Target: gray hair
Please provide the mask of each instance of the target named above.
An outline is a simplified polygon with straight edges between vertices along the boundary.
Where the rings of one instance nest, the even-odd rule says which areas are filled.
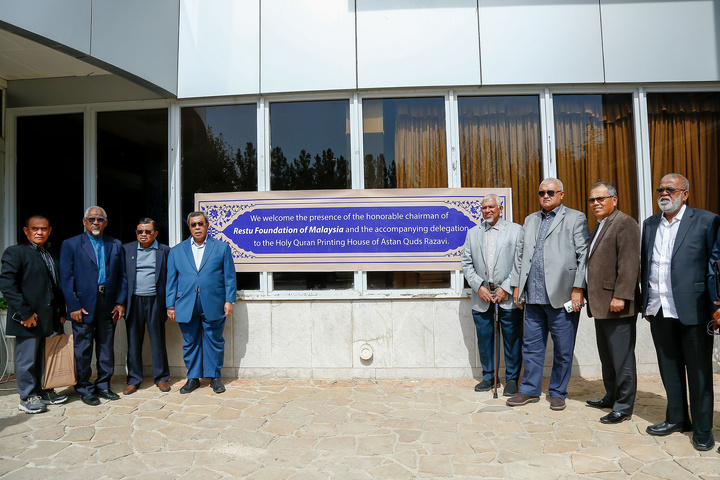
[[[203,216],[205,222],[209,224],[209,219],[205,213],[206,212],[200,211],[195,211],[188,214],[186,222],[187,224],[191,224],[190,223],[191,218],[199,216]]]
[[[102,211],[103,216],[107,219],[108,217],[106,212],[102,207],[95,205],[96,206],[91,206],[87,208],[84,214],[84,218],[88,218],[87,217],[89,214],[90,210],[94,209],[98,209]]]
[[[618,196],[617,190],[615,186],[608,182],[605,182],[601,181],[596,183],[591,187],[591,190],[596,188],[600,186],[605,186],[607,189],[610,196],[613,197]]]
[[[490,193],[485,196],[481,202],[481,205],[485,203],[486,200],[491,199],[489,200],[494,200],[496,205],[500,207],[501,204],[499,196],[493,193]]]
[[[680,179],[682,183],[682,188],[685,190],[689,190],[690,186],[689,181],[687,178],[680,174],[676,173],[670,173],[662,177],[661,182],[667,178],[678,179]]]
[[[564,190],[563,184],[559,179],[552,177],[548,177],[543,180],[540,185],[547,184],[551,182],[555,183],[559,186],[559,190],[562,191]]]

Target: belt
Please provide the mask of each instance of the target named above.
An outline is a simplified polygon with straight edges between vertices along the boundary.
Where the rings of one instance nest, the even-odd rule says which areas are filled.
[[[100,294],[104,294],[106,292],[106,288],[105,285],[98,285],[98,291]]]

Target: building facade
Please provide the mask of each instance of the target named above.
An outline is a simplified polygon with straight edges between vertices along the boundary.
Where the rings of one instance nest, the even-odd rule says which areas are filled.
[[[3,221],[0,225],[3,248],[22,238],[21,221],[37,211],[51,217],[55,244],[81,231],[81,211],[98,203],[109,212],[108,234],[131,241],[137,217],[150,216],[160,221],[160,240],[173,246],[188,235],[183,222],[197,192],[421,188],[512,187],[514,222],[539,208],[535,191],[543,177],[556,176],[565,183],[565,205],[587,212],[591,229],[595,221],[585,202],[590,186],[601,180],[617,184],[621,209],[640,221],[657,211],[652,190],[666,172],[680,172],[691,180],[691,205],[719,213],[720,71],[720,0],[627,2],[619,0],[494,1],[486,0],[216,0],[170,0],[113,2],[109,0],[0,0],[0,87],[3,93],[0,154]],[[467,377],[480,372],[467,286],[460,271],[406,272],[300,272],[238,273],[239,302],[226,328],[225,376],[265,375],[328,378],[388,378]],[[592,322],[583,313],[575,355],[574,375],[600,375]],[[654,348],[646,322],[639,321],[638,366],[640,373],[657,372]],[[179,328],[167,325],[172,375],[184,376]],[[123,329],[117,331],[119,369],[124,362]],[[370,361],[359,357],[366,345],[373,349]]]

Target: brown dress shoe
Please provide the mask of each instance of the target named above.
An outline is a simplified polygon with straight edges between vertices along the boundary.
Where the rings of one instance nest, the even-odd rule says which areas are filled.
[[[505,403],[509,406],[520,406],[525,405],[529,403],[535,403],[539,401],[539,397],[535,396],[530,396],[526,394],[521,392],[508,399]]]
[[[161,392],[170,392],[171,390],[171,388],[168,382],[166,381],[161,381],[157,383],[157,386]]]
[[[564,398],[555,397],[551,397],[550,400],[550,409],[553,410],[557,411],[564,410],[566,406],[566,403]]]
[[[138,388],[138,386],[129,384],[123,389],[122,393],[125,395],[129,395],[135,392]]]

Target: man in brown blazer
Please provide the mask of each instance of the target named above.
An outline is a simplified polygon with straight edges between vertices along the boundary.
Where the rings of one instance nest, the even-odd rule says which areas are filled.
[[[617,209],[618,199],[616,187],[606,182],[598,182],[592,187],[588,201],[599,223],[593,232],[588,256],[586,273],[587,277],[586,295],[589,315],[595,318],[595,328],[606,394],[602,399],[586,401],[590,407],[612,409],[610,413],[600,418],[600,422],[607,424],[619,423],[631,417],[635,400],[637,384],[636,363],[634,350],[636,342],[636,322],[639,309],[640,233],[638,223],[631,217]]]

